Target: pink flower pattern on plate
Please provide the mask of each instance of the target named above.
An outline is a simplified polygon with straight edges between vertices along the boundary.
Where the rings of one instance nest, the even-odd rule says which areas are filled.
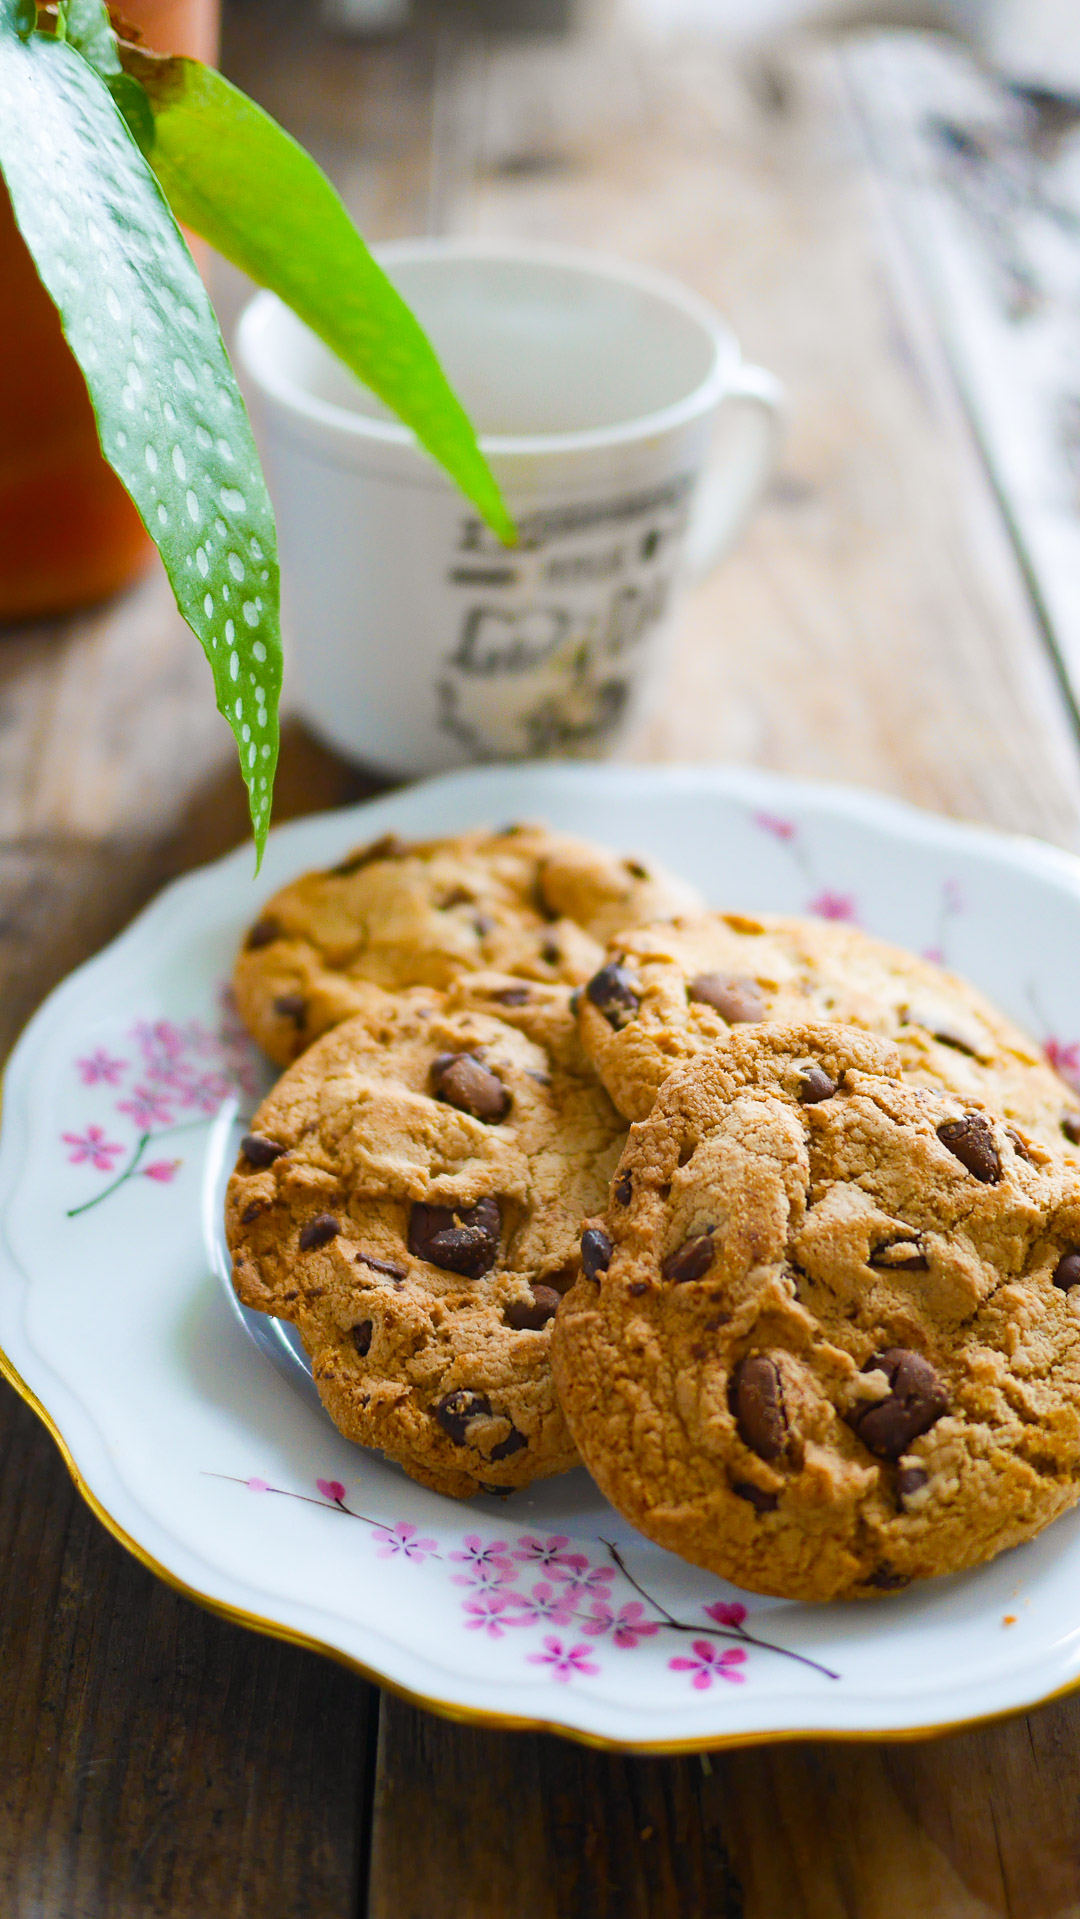
[[[513,1550],[504,1538],[485,1542],[479,1533],[466,1533],[452,1550],[441,1550],[435,1538],[420,1536],[415,1524],[404,1521],[390,1523],[370,1518],[351,1504],[342,1481],[321,1477],[314,1482],[318,1496],[273,1485],[263,1478],[211,1474],[251,1490],[336,1510],[367,1527],[377,1557],[419,1565],[432,1558],[464,1568],[450,1575],[452,1583],[468,1591],[461,1603],[460,1625],[493,1641],[503,1640],[511,1629],[560,1628],[565,1638],[548,1630],[542,1640],[543,1651],[526,1653],[526,1662],[544,1668],[560,1684],[601,1673],[600,1639],[623,1652],[635,1650],[665,1632],[706,1632],[797,1661],[831,1680],[839,1676],[801,1653],[756,1636],[747,1627],[747,1607],[740,1602],[717,1601],[703,1608],[713,1628],[679,1620],[640,1585],[613,1542],[601,1541],[612,1564],[593,1564],[587,1552],[567,1552],[569,1537],[520,1534]],[[666,1663],[671,1671],[690,1674],[694,1690],[705,1692],[718,1680],[742,1684],[747,1653],[743,1646],[719,1647],[704,1637],[692,1640],[693,1657],[677,1656]],[[521,1566],[538,1567],[548,1574],[525,1592],[514,1587]],[[636,1595],[618,1604],[610,1585],[617,1578],[627,1582]],[[571,1577],[558,1577],[555,1561],[568,1560]],[[593,1643],[571,1640],[575,1630]]]
[[[556,1636],[548,1635],[543,1640],[544,1651],[527,1655],[529,1663],[551,1667],[551,1677],[566,1684],[575,1676],[595,1675],[601,1668],[588,1658],[592,1648],[584,1644],[564,1646],[563,1641]]]
[[[693,1673],[691,1683],[694,1689],[700,1691],[709,1690],[715,1680],[725,1680],[731,1683],[744,1683],[745,1675],[740,1669],[747,1657],[745,1650],[733,1647],[721,1651],[708,1640],[695,1640],[692,1647],[694,1658],[679,1656],[671,1658],[668,1663],[670,1670]]]
[[[468,1629],[483,1631],[490,1638],[497,1639],[502,1637],[507,1624],[512,1623],[502,1617],[511,1603],[507,1595],[499,1591],[483,1590],[470,1599],[464,1602],[465,1624]]]
[[[398,1522],[392,1529],[377,1528],[372,1536],[378,1543],[377,1558],[386,1559],[400,1555],[407,1561],[419,1563],[437,1552],[437,1543],[434,1539],[419,1536],[417,1527],[409,1522]]]
[[[119,1084],[128,1062],[111,1055],[103,1048],[97,1048],[93,1053],[86,1057],[76,1060],[76,1067],[85,1086],[101,1083],[113,1085]]]
[[[565,1627],[571,1623],[574,1617],[574,1604],[565,1592],[542,1580],[533,1586],[530,1594],[514,1593],[509,1595],[511,1604],[517,1609],[518,1616],[508,1622],[518,1626],[532,1625],[543,1622]]]
[[[104,1129],[92,1124],[87,1126],[83,1135],[64,1132],[60,1138],[72,1149],[67,1156],[71,1164],[90,1163],[96,1170],[108,1173],[113,1172],[115,1156],[125,1151],[122,1143],[108,1141]]]
[[[68,1211],[71,1217],[95,1205],[137,1175],[164,1186],[174,1178],[181,1160],[160,1158],[146,1164],[143,1157],[152,1140],[199,1125],[216,1114],[229,1097],[253,1098],[258,1090],[257,1054],[239,1021],[229,989],[219,992],[217,1026],[213,1029],[197,1019],[181,1022],[165,1019],[135,1021],[125,1037],[136,1058],[130,1059],[99,1046],[73,1063],[82,1085],[118,1088],[122,1096],[115,1101],[115,1115],[133,1127],[136,1137],[129,1146],[109,1141],[101,1124],[88,1125],[84,1134],[62,1133],[62,1142],[74,1148],[68,1160],[113,1176],[110,1185]]]
[[[623,1605],[616,1614],[609,1603],[596,1600],[593,1604],[590,1616],[581,1621],[583,1631],[593,1636],[599,1636],[611,1631],[614,1644],[625,1649],[635,1649],[641,1639],[654,1636],[660,1629],[660,1622],[649,1618],[641,1601],[633,1601]]]
[[[827,888],[821,891],[808,902],[808,911],[815,916],[829,921],[857,923],[857,910],[854,895],[840,893]]]

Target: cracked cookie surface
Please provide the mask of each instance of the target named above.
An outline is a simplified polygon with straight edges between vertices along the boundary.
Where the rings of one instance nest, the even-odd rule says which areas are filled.
[[[249,1030],[276,1063],[287,1065],[323,1032],[362,1009],[364,981],[392,990],[417,985],[441,988],[472,971],[494,971],[543,983],[580,984],[599,966],[605,945],[621,928],[699,907],[697,890],[647,864],[532,824],[413,843],[387,836],[355,851],[331,870],[307,873],[278,891],[249,929],[233,972],[237,1006]]]
[[[850,1026],[756,1024],[671,1075],[647,1119],[632,1127],[606,1213],[589,1222],[582,1241],[583,1272],[558,1309],[553,1354],[555,1378],[570,1427],[593,1477],[624,1516],[659,1544],[752,1590],[806,1600],[878,1596],[916,1579],[969,1568],[1040,1531],[1080,1494],[1080,1178],[1074,1165],[1023,1141],[998,1115],[905,1079],[898,1049]]]
[[[550,1367],[551,1321],[576,1267],[581,1217],[602,1203],[627,1130],[595,1079],[571,1072],[530,1036],[474,1007],[450,1007],[441,993],[420,987],[391,995],[367,984],[364,1011],[319,1040],[286,1072],[254,1117],[229,1186],[225,1215],[237,1293],[244,1303],[297,1324],[324,1404],[346,1437],[381,1449],[421,1483],[453,1496],[520,1486],[578,1463],[554,1390]]]
[[[846,925],[791,917],[703,914],[626,932],[611,949],[580,997],[579,1023],[583,1046],[615,1103],[629,1119],[645,1118],[664,1079],[684,1061],[762,1020],[839,1020],[879,1034],[897,1045],[905,1071],[915,1083],[952,1090],[962,1099],[991,1106],[1032,1138],[1069,1156],[1080,1139],[1080,1104],[1031,1040],[968,983],[938,965]]]

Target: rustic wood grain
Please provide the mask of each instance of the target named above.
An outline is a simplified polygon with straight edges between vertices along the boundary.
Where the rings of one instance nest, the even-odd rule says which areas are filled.
[[[503,45],[444,19],[405,44],[364,51],[318,42],[305,9],[243,0],[231,13],[226,45],[233,72],[320,150],[373,235],[441,226],[579,240],[674,269],[729,310],[749,352],[781,372],[792,392],[792,433],[779,483],[738,551],[685,609],[668,696],[639,752],[653,757],[731,759],[862,781],[945,809],[1078,844],[1080,764],[1068,716],[916,289],[896,286],[887,237],[829,54],[796,45],[753,68],[701,45],[644,52],[623,38],[569,56],[561,45]],[[373,1919],[757,1919],[1060,1918],[1080,1912],[1079,1706],[1063,1703],[1002,1728],[914,1746],[792,1746],[681,1760],[618,1758],[553,1740],[457,1728],[383,1698],[370,1877],[365,1863],[372,1780],[368,1691],[333,1665],[241,1633],[180,1600],[127,1559],[82,1508],[48,1439],[6,1390],[0,1397],[0,1911],[29,1919],[171,1914],[178,1919],[341,1919],[366,1908]],[[121,602],[81,619],[0,638],[0,1046],[61,974],[107,938],[168,877],[243,836],[243,797],[197,650],[155,574]],[[360,796],[370,785],[292,725],[283,759],[278,816]]]
[[[366,1844],[364,1811],[370,1774],[371,1690],[336,1665],[226,1624],[171,1592],[116,1545],[85,1507],[36,1417],[4,1386],[0,1394],[0,1905],[6,1919],[306,1919],[342,1919],[353,1912]]]

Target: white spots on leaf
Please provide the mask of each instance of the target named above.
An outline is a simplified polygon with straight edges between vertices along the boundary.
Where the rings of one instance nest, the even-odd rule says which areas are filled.
[[[252,649],[253,656],[260,665],[265,662],[267,656],[266,651],[266,647],[262,641],[254,641]]]
[[[256,760],[256,748],[253,742],[249,747],[247,757],[249,769],[254,767]],[[264,809],[260,808],[260,811]]]
[[[218,438],[216,445],[219,456],[227,463],[232,463],[234,459],[234,454],[230,443],[223,438]]]
[[[186,481],[187,475],[186,462],[181,448],[178,444],[173,446],[171,456],[173,468],[180,482]]]
[[[140,370],[133,361],[129,361],[126,370],[127,383],[135,394],[140,394],[144,387],[143,377]]]
[[[153,474],[157,472],[159,464],[156,450],[152,444],[147,444],[144,450],[145,463],[149,472]]]
[[[166,422],[169,426],[174,426],[177,421],[177,415],[175,409],[167,399],[163,406],[163,415]]]
[[[196,330],[198,326],[198,317],[194,309],[186,305],[181,304],[177,313],[177,317],[182,324],[192,330]]]
[[[243,581],[245,577],[245,568],[242,560],[237,552],[230,550],[227,556],[227,561],[230,573],[237,582]]]
[[[242,699],[238,698],[235,703],[234,708],[234,718],[239,721],[243,715],[243,703]]]
[[[222,505],[227,511],[239,513],[244,511],[247,503],[245,497],[238,489],[230,487],[221,487],[219,497]]]
[[[212,616],[214,609],[214,603],[212,594],[208,591],[204,597],[203,606],[205,614],[208,618]]]
[[[121,397],[124,408],[130,412],[134,412],[136,408],[136,398],[135,394],[130,387],[125,387],[122,391]]]
[[[261,560],[264,556],[263,550],[257,537],[251,536],[249,543],[249,547],[252,557],[257,561]]]
[[[243,743],[247,744],[251,737],[251,727],[246,722],[243,726],[241,735]]]
[[[141,338],[137,333],[132,333],[132,344],[133,350],[136,360],[145,363],[149,357],[145,346]]]
[[[157,518],[160,525],[164,528],[168,523],[169,517],[167,509],[164,503],[159,503],[157,507]]]
[[[230,617],[225,624],[225,635],[227,642],[231,645],[235,638],[235,623]]]
[[[230,676],[234,682],[238,679],[239,671],[239,658],[238,653],[234,650],[230,656],[230,662],[229,664]]]
[[[260,579],[263,584],[268,584],[270,577],[269,571],[264,569],[260,575]]]
[[[194,524],[198,524],[201,518],[201,508],[196,494],[193,489],[188,488],[185,496],[188,515]]]
[[[204,547],[200,545],[196,550],[196,561],[200,573],[205,579],[209,574],[209,561]]]
[[[244,601],[242,608],[243,615],[246,622],[249,626],[254,627],[258,624],[259,616],[258,611],[255,605],[252,601]]]
[[[227,582],[223,582],[221,589],[223,598],[226,603],[230,600],[230,589]]]
[[[202,451],[206,451],[210,449],[213,443],[211,434],[205,426],[201,423],[196,426],[195,435],[197,444]]]
[[[215,519],[215,528],[220,537],[225,537],[228,530],[224,521],[219,518]]]
[[[126,432],[122,430],[118,430],[115,437],[117,447],[122,450],[127,447],[127,436]]]
[[[173,364],[173,371],[178,381],[187,391],[192,392],[196,389],[195,377],[189,365],[178,357]]]

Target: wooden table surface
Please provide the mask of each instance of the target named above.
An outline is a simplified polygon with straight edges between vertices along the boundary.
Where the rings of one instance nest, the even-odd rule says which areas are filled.
[[[674,270],[728,311],[749,352],[782,375],[792,394],[791,432],[781,473],[740,548],[687,608],[667,702],[638,753],[648,758],[738,761],[876,786],[946,812],[1080,847],[1080,758],[1075,725],[915,278],[898,268],[895,235],[853,113],[843,57],[807,40],[742,59],[702,43],[643,48],[602,20],[583,45],[495,42],[444,19],[384,48],[331,44],[290,0],[236,0],[225,47],[231,71],[321,153],[370,235],[422,230],[506,232],[579,241]],[[597,1754],[555,1739],[456,1728],[377,1692],[335,1664],[226,1625],[158,1583],[121,1551],[82,1504],[47,1433],[7,1388],[0,1409],[0,1913],[24,1919],[617,1919],[982,1919],[1057,1919],[1080,1913],[1080,1702],[1061,1701],[1000,1727],[918,1744],[786,1744],[701,1758],[647,1759]],[[47,989],[115,932],[165,880],[243,837],[242,797],[199,653],[155,575],[122,600],[77,619],[0,638],[0,1032],[6,1048]],[[278,817],[360,797],[371,785],[292,724],[286,729]]]

